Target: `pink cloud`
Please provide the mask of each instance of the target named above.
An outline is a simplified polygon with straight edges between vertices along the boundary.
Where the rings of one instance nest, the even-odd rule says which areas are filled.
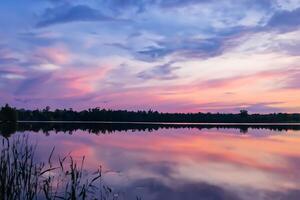
[[[47,62],[55,64],[65,64],[71,61],[71,54],[67,49],[67,48],[61,45],[55,45],[57,46],[37,48],[33,56],[41,62]]]
[[[72,107],[76,109],[85,109],[91,107],[99,107],[113,109],[146,110],[151,109],[166,112],[236,112],[240,109],[245,108],[253,112],[266,112],[291,111],[295,112],[299,111],[300,93],[294,92],[298,90],[298,84],[296,76],[299,72],[298,68],[279,69],[260,72],[247,75],[243,75],[217,79],[200,80],[184,84],[179,81],[171,85],[143,86],[134,86],[129,78],[124,85],[118,85],[110,84],[110,78],[115,66],[108,64],[102,64],[95,61],[77,66],[70,63],[66,63],[59,69],[47,73],[40,71],[17,72],[28,78],[21,83],[14,82],[15,87],[19,87],[18,92],[14,94],[20,106],[23,101],[25,106],[46,106],[47,104],[53,107]],[[71,54],[67,52],[60,58],[55,56],[45,57],[50,60],[50,57],[54,62],[61,63],[67,62]],[[50,48],[45,52],[54,52],[53,55],[60,51],[56,51]],[[35,83],[35,79],[39,80],[43,76],[42,80]]]

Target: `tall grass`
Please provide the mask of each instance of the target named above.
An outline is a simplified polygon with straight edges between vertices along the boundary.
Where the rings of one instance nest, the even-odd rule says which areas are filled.
[[[64,157],[59,157],[57,161],[53,161],[54,148],[49,154],[47,161],[44,162],[36,160],[36,145],[30,145],[27,137],[19,137],[11,141],[3,138],[2,143],[0,158],[0,200],[53,200],[57,199],[70,200],[74,200],[97,199],[102,200],[117,199],[111,188],[103,184],[103,176],[101,166],[93,173],[88,173],[84,168],[84,157],[79,161],[75,161],[72,156],[68,155]]]

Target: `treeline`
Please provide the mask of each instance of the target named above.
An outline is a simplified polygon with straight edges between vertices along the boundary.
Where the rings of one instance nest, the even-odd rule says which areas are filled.
[[[0,112],[0,121],[3,122],[16,122],[18,119],[18,112],[16,108],[10,107],[7,103],[5,106],[1,107]]]
[[[79,111],[75,111],[71,109],[62,109],[51,110],[50,107],[40,110],[39,109],[33,110],[18,109],[12,108],[8,105],[5,105],[0,112],[1,121],[17,121],[15,120],[24,121],[107,121],[130,122],[170,122],[201,123],[295,123],[300,122],[300,114],[277,113],[267,114],[249,114],[246,110],[242,110],[236,114],[220,113],[162,113],[150,110],[148,111],[138,111],[116,110],[109,110],[96,108]]]

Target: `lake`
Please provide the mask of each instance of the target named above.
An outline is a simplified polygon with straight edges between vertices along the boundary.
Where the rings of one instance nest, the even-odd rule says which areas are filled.
[[[31,144],[36,144],[36,158],[42,160],[50,154],[51,150],[55,147],[53,157],[70,154],[79,161],[85,155],[85,169],[90,172],[102,165],[105,183],[114,189],[115,199],[134,199],[157,200],[170,199],[175,200],[179,199],[248,200],[300,199],[300,126],[296,124],[289,126],[281,124],[275,125],[268,125],[258,124],[253,126],[237,124],[227,126],[223,124],[159,124],[91,123],[21,123],[13,127],[1,127],[1,138],[5,137],[11,140],[26,134]]]

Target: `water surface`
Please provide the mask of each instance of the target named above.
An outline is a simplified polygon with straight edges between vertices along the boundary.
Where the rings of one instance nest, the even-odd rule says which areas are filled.
[[[111,186],[118,195],[118,199],[135,199],[139,197],[147,200],[176,199],[228,199],[233,200],[238,199],[245,200],[256,199],[260,200],[287,199],[300,199],[300,129],[297,125],[291,126],[280,125],[274,126],[268,125],[244,126],[236,124],[231,126],[221,125],[160,125],[154,124],[150,125],[136,124],[54,124],[25,123],[12,127],[2,127],[1,131],[2,135],[10,140],[24,134],[28,135],[30,142],[37,145],[37,158],[42,160],[47,156],[55,145],[55,156],[71,154],[78,159],[85,155],[86,159],[85,166],[87,170],[96,169],[101,163],[105,173],[105,182]]]

